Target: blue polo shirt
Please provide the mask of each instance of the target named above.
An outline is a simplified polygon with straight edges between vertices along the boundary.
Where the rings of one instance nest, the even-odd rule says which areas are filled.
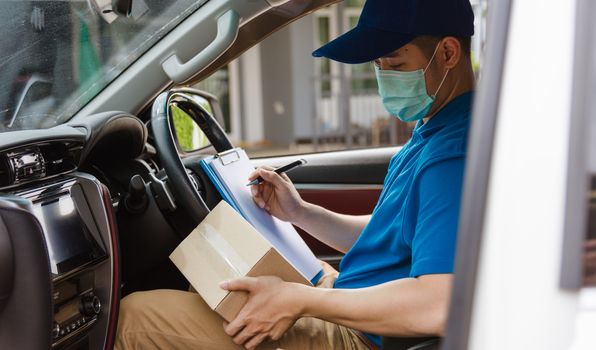
[[[358,288],[371,286],[402,278],[431,274],[453,273],[453,269],[466,148],[470,118],[472,95],[470,91],[455,98],[426,123],[418,122],[408,143],[391,159],[383,190],[369,222],[355,243],[340,262],[340,275],[335,283],[334,288]],[[368,335],[375,344],[380,345],[380,336]]]

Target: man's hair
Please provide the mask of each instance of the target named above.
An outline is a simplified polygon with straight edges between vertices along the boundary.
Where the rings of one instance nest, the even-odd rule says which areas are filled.
[[[426,58],[429,59],[431,58],[434,52],[439,41],[445,37],[432,36],[428,36],[419,36],[412,40],[411,43],[421,49]],[[469,57],[471,52],[471,37],[454,37],[459,41],[463,54]]]

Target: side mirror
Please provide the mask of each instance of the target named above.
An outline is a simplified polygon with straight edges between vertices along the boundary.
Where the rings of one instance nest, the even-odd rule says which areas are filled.
[[[176,96],[174,93],[169,105],[173,134],[179,151],[187,153],[196,151],[211,145],[206,135],[185,109],[181,108],[183,102],[177,103]],[[223,113],[218,100],[215,96],[199,90],[188,88],[181,88],[173,90],[193,97],[194,102],[197,103],[207,111],[220,125],[224,125]]]

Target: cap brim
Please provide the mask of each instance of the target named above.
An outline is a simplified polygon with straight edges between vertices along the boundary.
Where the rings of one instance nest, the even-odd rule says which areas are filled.
[[[415,35],[390,32],[360,25],[340,36],[316,50],[311,54],[315,57],[325,57],[339,62],[351,64],[356,64],[368,62],[384,56],[400,48],[414,39]]]

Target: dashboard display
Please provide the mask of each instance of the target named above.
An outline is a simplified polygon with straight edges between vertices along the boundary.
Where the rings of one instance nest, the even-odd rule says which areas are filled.
[[[61,275],[87,263],[101,258],[106,255],[105,251],[101,248],[99,244],[90,233],[88,228],[80,216],[75,203],[69,195],[65,195],[51,200],[35,204],[33,208],[35,214],[42,226],[45,234],[50,259],[51,271],[54,275]]]

